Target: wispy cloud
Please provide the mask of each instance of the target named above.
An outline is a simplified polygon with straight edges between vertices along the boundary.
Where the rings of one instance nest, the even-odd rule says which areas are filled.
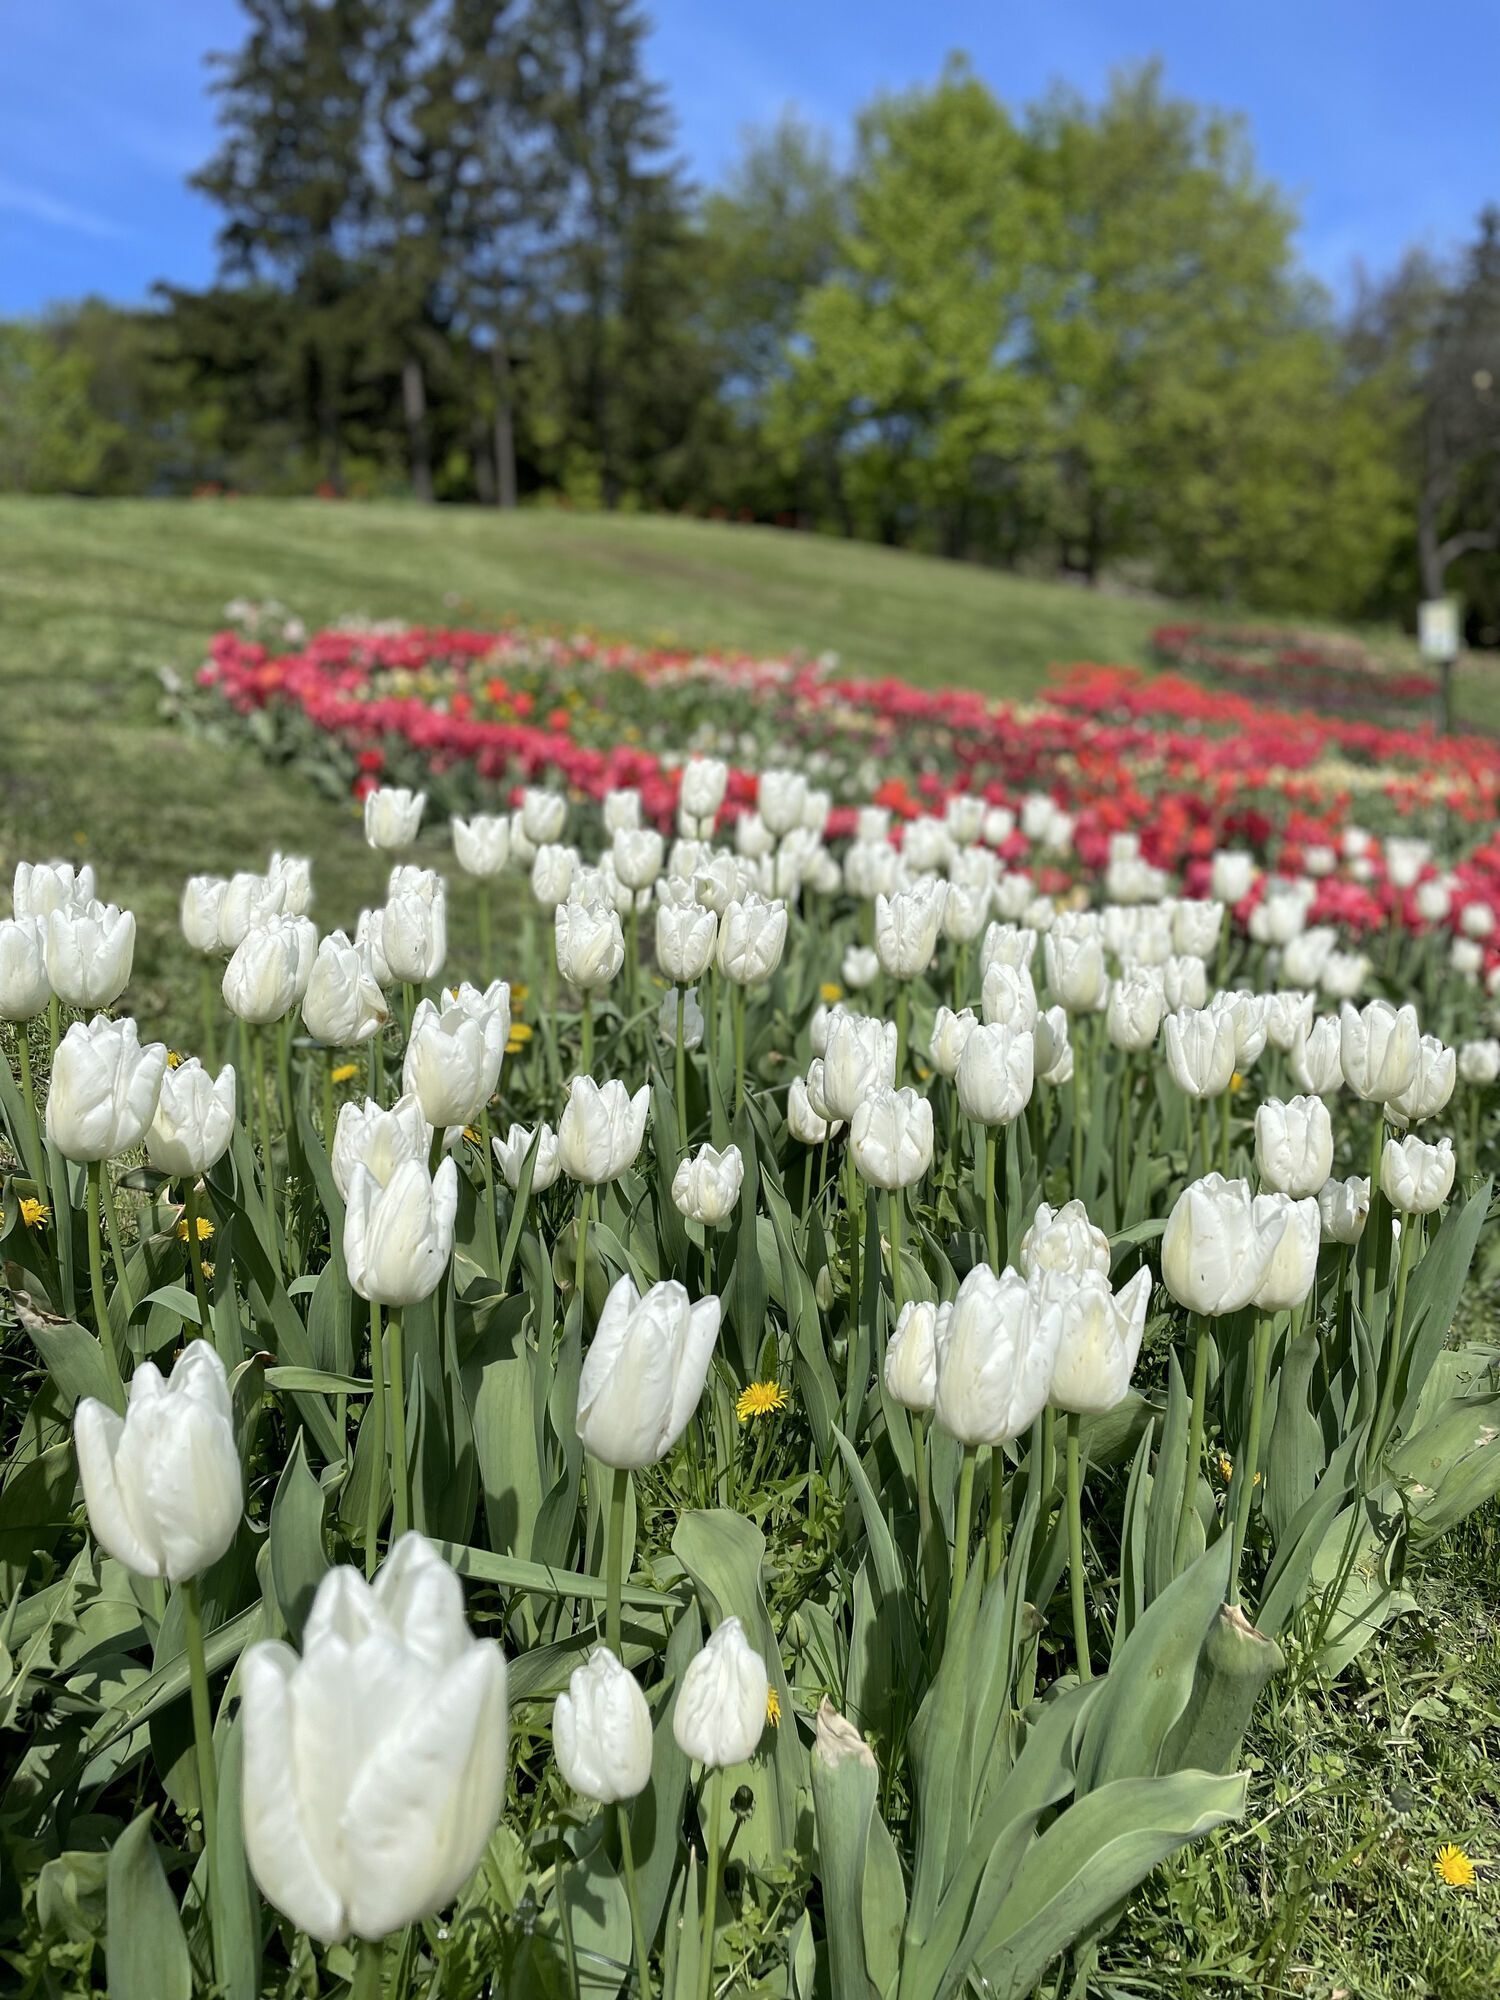
[[[0,209],[61,229],[102,239],[123,240],[132,234],[129,228],[107,217],[52,196],[40,189],[0,176]]]

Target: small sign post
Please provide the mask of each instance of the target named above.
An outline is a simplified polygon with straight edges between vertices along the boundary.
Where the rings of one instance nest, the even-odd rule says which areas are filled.
[[[1462,646],[1458,599],[1449,596],[1423,601],[1419,607],[1418,634],[1419,651],[1424,662],[1438,667],[1440,677],[1440,725],[1445,733],[1451,733],[1453,721],[1452,710],[1452,670]]]

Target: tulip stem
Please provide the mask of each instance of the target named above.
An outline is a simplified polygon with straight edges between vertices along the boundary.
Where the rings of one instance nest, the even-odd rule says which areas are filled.
[[[990,1515],[988,1529],[987,1577],[992,1580],[998,1573],[1004,1559],[1006,1544],[1005,1501],[1005,1480],[1006,1464],[1002,1443],[996,1442],[991,1446],[990,1467]]]
[[[1413,1257],[1412,1252],[1423,1226],[1421,1216],[1409,1213],[1402,1216],[1394,1308],[1386,1332],[1386,1348],[1382,1361],[1380,1391],[1372,1437],[1372,1459],[1377,1456],[1393,1423],[1396,1387],[1401,1362],[1407,1288]]]
[[[686,1098],[686,1069],[685,1030],[686,988],[678,987],[676,997],[676,1031],[674,1053],[675,1106],[679,1155],[685,1155],[688,1148],[688,1128]]]
[[[107,1163],[101,1163],[101,1184],[105,1216],[115,1270],[117,1290],[124,1296],[126,1323],[133,1312],[134,1302],[128,1279],[125,1253],[113,1183],[109,1175]]]
[[[735,1065],[735,1114],[744,1107],[746,1093],[745,1017],[746,1011],[746,989],[742,984],[734,983],[731,993],[731,1004]]]
[[[54,1065],[60,1037],[60,1020],[61,1006],[57,994],[49,994],[47,1009],[49,1048],[49,1068]]]
[[[360,1938],[356,1943],[356,1971],[350,1988],[351,2000],[379,2000],[383,1954],[383,1942]]]
[[[585,1186],[581,1192],[576,1228],[575,1291],[580,1307],[580,1336],[583,1330],[585,1291],[588,1223],[593,1196],[593,1187]]]
[[[183,1181],[184,1217],[188,1240],[191,1275],[200,1318],[200,1330],[204,1338],[213,1340],[213,1325],[203,1267],[200,1227],[201,1218],[196,1183],[190,1174]]]
[[[46,1167],[29,1049],[28,1022],[20,1021],[14,1024],[23,1094],[27,1117],[26,1141],[28,1156],[28,1171],[37,1186],[39,1195],[45,1195],[47,1184]]]
[[[369,1306],[370,1358],[372,1389],[369,1419],[372,1425],[370,1461],[370,1485],[366,1508],[365,1573],[367,1580],[373,1577],[378,1561],[378,1540],[382,1509],[382,1486],[386,1457],[386,1410],[385,1359],[379,1305],[372,1301]]]
[[[268,1245],[273,1266],[279,1275],[280,1269],[280,1254],[272,1161],[272,1147],[266,1061],[263,1028],[256,1026],[250,1030],[254,1069],[255,1111],[262,1151],[264,1205],[270,1241]]]
[[[724,1777],[722,1769],[716,1767],[708,1774],[706,1785],[706,1828],[707,1862],[705,1877],[705,1898],[700,1949],[699,1986],[700,2000],[708,2000],[712,1992],[712,1974],[716,1911],[722,1842],[722,1796]]]
[[[998,1143],[998,1128],[986,1125],[984,1138],[985,1174],[985,1219],[987,1256],[991,1269],[998,1273],[1001,1267],[999,1248],[996,1190]]]
[[[937,1544],[934,1537],[927,1460],[927,1421],[925,1412],[913,1411],[910,1416],[913,1453],[913,1476],[916,1494],[921,1563],[925,1575],[929,1615],[934,1615],[940,1582]]]
[[[954,1547],[950,1595],[949,1618],[950,1628],[957,1613],[966,1580],[976,1463],[978,1446],[965,1445],[963,1449],[955,1514]]]
[[[215,1849],[217,1810],[216,1769],[213,1744],[213,1731],[200,1599],[197,1577],[186,1579],[182,1587],[185,1629],[196,1756],[205,1844],[211,1868]]]
[[[1089,1649],[1083,1556],[1079,1414],[1069,1411],[1066,1420],[1066,1467],[1070,1584],[1075,1655],[1079,1680],[1087,1683],[1092,1677]]]
[[[892,1189],[887,1191],[888,1221],[893,1309],[893,1320],[898,1320],[903,1309],[903,1277],[901,1263],[901,1215],[899,1190]]]
[[[593,998],[591,989],[584,989],[581,998],[581,1061],[582,1075],[593,1076]]]
[[[1377,1106],[1375,1112],[1369,1179],[1369,1204],[1362,1245],[1369,1253],[1364,1265],[1362,1284],[1362,1309],[1367,1326],[1371,1320],[1381,1251],[1382,1215],[1381,1167],[1384,1142],[1384,1110]]]
[[[631,1916],[638,1989],[641,2000],[649,2000],[651,1989],[649,1962],[649,1947],[642,1916],[627,1806],[623,1800],[616,1804],[622,1861]]]
[[[1174,1547],[1173,1573],[1180,1573],[1185,1565],[1189,1543],[1189,1524],[1194,1510],[1204,1435],[1210,1335],[1206,1318],[1199,1317],[1196,1333],[1187,1453]]]
[[[101,1161],[90,1161],[87,1166],[87,1233],[92,1301],[97,1332],[114,1403],[118,1410],[124,1410],[126,1394],[111,1326],[104,1280],[100,1215],[101,1203],[101,1183],[104,1167]]]
[[[367,1093],[371,1100],[379,1105],[383,1094],[383,1028],[378,1028],[369,1039],[367,1060],[368,1070]]]
[[[331,1047],[324,1050],[324,1060],[322,1066],[322,1090],[323,1136],[325,1145],[331,1153],[335,1120],[335,1105],[333,1073],[338,1052]]]
[[[1229,1595],[1230,1605],[1237,1606],[1240,1601],[1239,1573],[1253,1505],[1273,1321],[1271,1315],[1257,1316],[1254,1336],[1252,1396],[1249,1426],[1242,1451],[1234,1467],[1232,1483],[1233,1521]]]
[[[625,1518],[630,1487],[630,1472],[624,1468],[613,1468],[611,1481],[607,1530],[605,1576],[606,1585],[605,1644],[618,1660],[622,1658],[621,1612]]]
[[[393,1495],[393,1539],[399,1539],[410,1528],[411,1500],[404,1402],[404,1373],[403,1312],[401,1307],[389,1306],[387,1313],[389,1370],[391,1464]]]
[[[489,881],[485,878],[480,878],[477,893],[477,920],[479,957],[481,980],[487,983],[490,977],[491,957],[491,895]]]
[[[488,1242],[492,1275],[498,1275],[501,1256],[495,1194],[493,1138],[489,1107],[487,1103],[481,1110],[479,1124]]]
[[[897,985],[896,1002],[897,1049],[895,1076],[895,1084],[898,1089],[903,1081],[909,1027],[909,988],[904,980]]]

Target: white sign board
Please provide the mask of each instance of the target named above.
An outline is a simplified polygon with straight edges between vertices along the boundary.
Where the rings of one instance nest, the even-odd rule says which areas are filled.
[[[1456,659],[1461,649],[1460,643],[1457,601],[1451,597],[1421,602],[1419,609],[1419,649],[1423,660],[1433,663],[1446,663]]]

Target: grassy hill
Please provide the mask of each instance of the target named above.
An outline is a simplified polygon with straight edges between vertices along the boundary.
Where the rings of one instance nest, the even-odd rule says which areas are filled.
[[[276,598],[315,625],[351,611],[427,622],[574,621],[637,640],[836,652],[852,669],[1023,695],[1059,661],[1144,661],[1149,631],[1175,608],[812,535],[662,519],[300,502],[101,502],[3,498],[0,511],[0,874],[22,856],[75,854],[98,862],[103,893],[138,910],[142,938],[131,1002],[144,1017],[178,1012],[179,953],[170,947],[180,883],[188,872],[262,865],[272,845],[315,855],[324,925],[347,920],[379,891],[381,872],[361,842],[355,813],[313,795],[298,777],[266,768],[250,749],[189,742],[160,716],[159,668],[192,672],[230,597]]]

